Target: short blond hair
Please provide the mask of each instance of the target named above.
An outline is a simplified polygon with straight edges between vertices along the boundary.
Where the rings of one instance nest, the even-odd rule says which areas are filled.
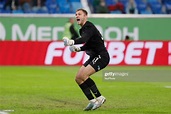
[[[85,9],[79,8],[81,9],[77,9],[76,12],[79,11],[83,11],[85,15],[88,15],[88,13]]]

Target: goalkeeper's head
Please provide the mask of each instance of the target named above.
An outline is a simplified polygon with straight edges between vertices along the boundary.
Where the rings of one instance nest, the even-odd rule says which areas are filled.
[[[76,12],[75,16],[76,16],[77,23],[81,26],[82,26],[86,23],[88,15],[88,12],[86,10],[82,9],[78,9]]]

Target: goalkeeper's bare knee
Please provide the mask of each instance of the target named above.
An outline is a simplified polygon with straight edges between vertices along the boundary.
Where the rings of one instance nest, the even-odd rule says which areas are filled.
[[[87,79],[88,79],[89,76],[86,76],[82,74],[79,75],[78,74],[75,78],[75,82],[76,80],[77,84],[81,84]]]

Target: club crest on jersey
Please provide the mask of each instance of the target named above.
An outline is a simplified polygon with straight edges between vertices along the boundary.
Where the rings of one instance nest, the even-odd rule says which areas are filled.
[[[99,65],[97,66],[98,68],[96,69],[100,70],[101,69]]]

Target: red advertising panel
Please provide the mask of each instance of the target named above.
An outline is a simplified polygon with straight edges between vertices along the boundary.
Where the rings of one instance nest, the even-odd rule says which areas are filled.
[[[80,52],[74,53],[70,52],[69,47],[65,47],[62,41],[52,42],[47,42],[19,41],[1,41],[0,44],[0,65],[54,65],[81,65],[86,61],[88,57],[84,52]],[[154,66],[160,65],[164,66],[171,65],[171,41],[132,41],[128,42],[116,41],[110,41],[105,43],[108,51],[110,55],[110,61],[109,65],[156,65]]]

